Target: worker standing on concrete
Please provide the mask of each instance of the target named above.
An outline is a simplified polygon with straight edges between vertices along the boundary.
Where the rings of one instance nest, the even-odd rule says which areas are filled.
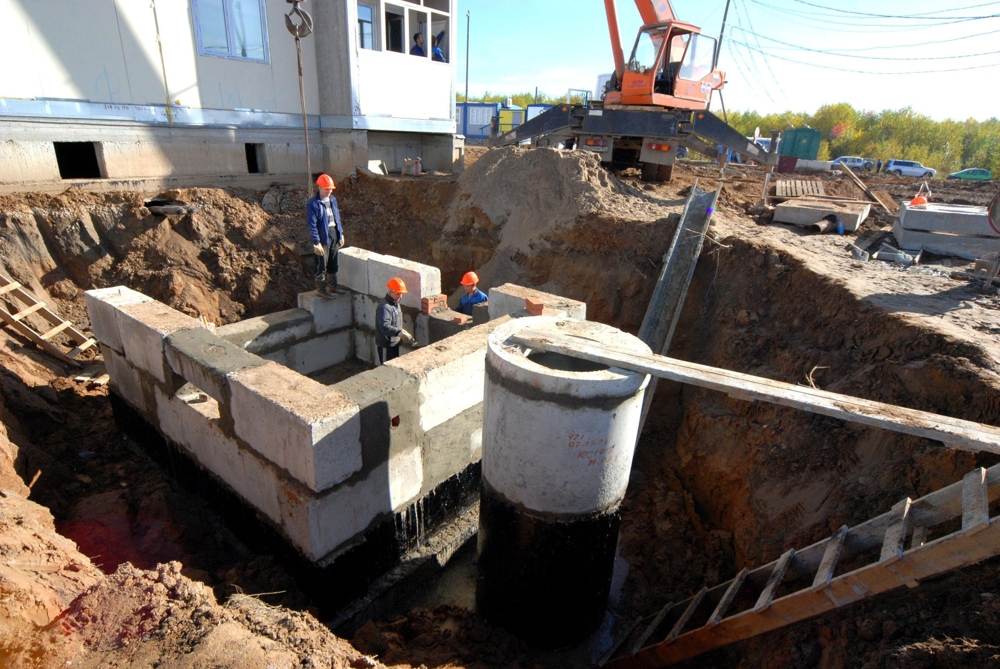
[[[465,290],[465,294],[461,296],[459,303],[458,310],[461,313],[469,316],[473,316],[473,307],[477,304],[484,303],[488,303],[488,299],[487,295],[478,289],[477,285],[479,281],[478,275],[473,271],[469,271],[462,277],[461,284]]]
[[[333,298],[337,287],[338,251],[345,243],[339,209],[336,199],[332,194],[336,187],[332,178],[326,174],[321,174],[316,181],[319,191],[307,202],[307,225],[316,260],[315,275],[315,288],[322,297]]]
[[[387,294],[377,307],[375,323],[376,333],[375,338],[379,361],[380,365],[399,356],[399,346],[401,341],[412,342],[413,336],[402,327],[402,313],[399,303],[403,294],[408,292],[404,281],[398,277],[394,277],[387,282]]]

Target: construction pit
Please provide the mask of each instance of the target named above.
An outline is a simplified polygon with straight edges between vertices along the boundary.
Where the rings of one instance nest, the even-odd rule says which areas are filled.
[[[476,614],[473,601],[485,352],[490,332],[513,319],[527,296],[557,317],[586,319],[637,333],[690,189],[716,190],[718,167],[679,163],[669,184],[643,184],[630,172],[614,176],[587,155],[553,150],[502,149],[471,155],[463,176],[351,177],[337,186],[347,242],[369,280],[378,262],[415,272],[427,296],[454,292],[463,273],[475,267],[495,309],[481,325],[440,317],[421,347],[373,370],[368,313],[379,291],[348,281],[341,298],[318,303],[311,296],[302,189],[276,186],[266,191],[193,189],[162,193],[65,191],[0,196],[0,258],[3,270],[103,344],[79,356],[85,371],[103,363],[112,381],[103,385],[3,329],[0,567],[0,665],[15,667],[96,666],[591,667],[628,623],[836,533],[953,484],[999,459],[917,437],[662,379],[636,449],[623,502],[611,600],[600,632],[569,649],[539,649]],[[891,234],[894,215],[874,212],[855,235],[819,234],[773,222],[758,208],[765,176],[760,168],[730,165],[669,352],[676,359],[989,425],[998,424],[1000,297],[956,273],[966,260],[926,258],[916,267],[854,259],[844,244]],[[993,666],[1000,647],[1000,598],[994,557],[699,656],[688,666],[867,667]],[[281,442],[277,402],[252,403],[283,384],[305,404],[295,416],[337,408],[344,417],[332,433],[351,439],[360,460],[285,461],[268,447]],[[243,479],[225,480],[226,464],[199,461],[183,431],[201,419],[238,445]],[[934,191],[941,204],[987,204],[994,194],[989,184],[949,184]],[[309,511],[338,489],[351,499],[327,506],[366,510],[347,519],[311,523]],[[909,201],[917,184],[876,177],[867,181],[883,201]],[[827,193],[861,199],[863,192],[845,178],[822,176]],[[154,200],[183,204],[193,211],[165,217],[148,210]],[[376,478],[381,486],[367,497],[351,485]],[[115,311],[110,321],[93,318],[95,300]],[[246,478],[273,465],[278,478]],[[421,304],[403,304],[416,326]],[[267,496],[275,480],[287,494]],[[158,340],[145,349],[138,331]]]

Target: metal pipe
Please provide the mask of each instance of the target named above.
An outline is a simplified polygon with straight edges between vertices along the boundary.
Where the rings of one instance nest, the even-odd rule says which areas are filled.
[[[466,11],[467,21],[467,38],[466,61],[465,100],[467,106],[469,102],[469,49],[471,25],[471,11]],[[468,108],[466,105],[466,115],[468,114]]]

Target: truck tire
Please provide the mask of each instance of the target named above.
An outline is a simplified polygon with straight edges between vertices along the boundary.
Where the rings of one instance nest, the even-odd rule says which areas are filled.
[[[672,176],[673,164],[668,165],[659,165],[657,173],[657,181],[665,183],[670,181]]]
[[[660,166],[658,164],[650,163],[641,163],[641,180],[647,182],[659,182],[659,170]]]

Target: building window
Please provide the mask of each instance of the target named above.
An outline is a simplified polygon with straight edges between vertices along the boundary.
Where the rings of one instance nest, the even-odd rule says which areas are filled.
[[[404,16],[402,8],[389,5],[386,5],[385,11],[386,31],[386,50],[401,53],[405,53],[404,44]]]
[[[268,62],[266,19],[263,0],[192,0],[192,4],[198,40],[199,54],[203,55],[261,62]]]
[[[375,8],[370,5],[359,3],[358,4],[358,44],[360,48],[372,50],[378,49],[375,43]]]

